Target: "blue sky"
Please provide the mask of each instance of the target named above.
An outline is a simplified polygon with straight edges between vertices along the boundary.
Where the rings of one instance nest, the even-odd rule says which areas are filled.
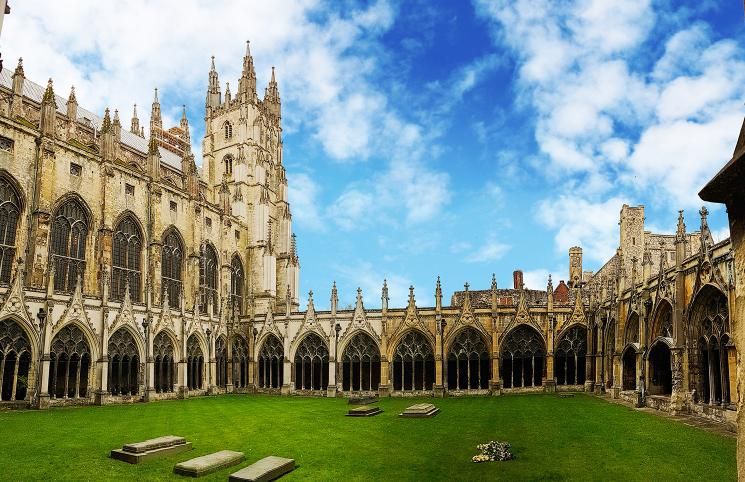
[[[735,2],[691,1],[533,0],[449,2],[379,0],[331,2],[316,0],[266,2],[175,0],[156,2],[41,1],[15,3],[3,27],[2,50],[7,67],[22,55],[27,76],[41,82],[52,76],[57,93],[65,96],[74,83],[79,102],[90,109],[119,108],[126,126],[135,101],[145,126],[154,87],[158,87],[167,124],[176,125],[182,103],[187,105],[196,152],[201,152],[202,118],[210,55],[215,55],[221,83],[237,87],[245,39],[250,39],[260,85],[264,87],[275,64],[283,103],[284,142],[294,225],[298,238],[303,293],[313,288],[317,307],[327,307],[331,282],[337,280],[341,305],[353,304],[357,286],[362,286],[367,306],[379,306],[382,279],[387,277],[393,305],[404,305],[410,284],[414,284],[419,305],[432,305],[436,276],[441,275],[446,299],[467,280],[474,289],[488,288],[492,272],[501,287],[510,287],[512,270],[524,269],[528,288],[544,289],[549,272],[557,282],[567,276],[567,249],[575,244],[584,247],[585,269],[596,270],[618,245],[618,214],[623,203],[647,205],[646,226],[656,232],[673,232],[679,208],[685,210],[689,231],[699,227],[697,191],[731,156],[743,116],[745,73],[742,6]],[[712,204],[710,222],[716,240],[727,236],[725,211]]]

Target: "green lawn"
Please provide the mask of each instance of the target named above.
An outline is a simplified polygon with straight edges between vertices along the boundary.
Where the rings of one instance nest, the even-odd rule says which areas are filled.
[[[401,419],[396,414],[415,401],[411,399],[383,399],[379,404],[385,413],[369,418],[343,417],[349,407],[343,399],[235,395],[117,406],[0,412],[0,480],[114,480],[118,481],[184,479],[171,473],[174,463],[222,449],[244,451],[248,460],[242,465],[218,472],[202,480],[224,480],[235,470],[270,454],[295,458],[298,468],[282,480],[601,480],[633,480],[658,481],[703,479],[736,480],[735,440],[584,395],[567,398],[541,394],[494,397],[427,399],[442,408],[440,414],[430,419]],[[193,443],[194,450],[141,465],[131,465],[108,458],[109,450],[127,443],[169,434],[184,436]],[[476,464],[470,462],[477,444],[492,440],[509,441],[517,458],[513,461]]]

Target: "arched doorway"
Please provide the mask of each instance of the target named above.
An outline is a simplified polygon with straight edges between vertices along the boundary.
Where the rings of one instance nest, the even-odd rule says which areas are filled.
[[[420,331],[408,331],[401,339],[396,347],[393,357],[393,391],[427,391],[432,390],[435,369],[434,362],[434,353],[432,347],[426,337]]]
[[[377,390],[380,382],[380,353],[377,345],[370,335],[363,332],[359,332],[354,335],[345,348],[342,358],[342,389],[345,391],[373,391]]]
[[[275,335],[269,335],[264,342],[260,351],[259,356],[258,384],[260,388],[271,389],[276,389],[280,388],[283,382],[283,353],[284,353],[281,341]]]
[[[135,340],[130,331],[124,328],[120,328],[112,334],[109,339],[108,348],[109,364],[108,369],[108,380],[109,392],[113,395],[135,395],[139,393],[140,377],[140,363],[139,352]]]
[[[77,325],[72,324],[63,327],[51,342],[50,355],[49,392],[52,398],[74,398],[87,397],[89,374],[91,358],[89,345],[82,331]]]
[[[584,384],[586,376],[586,366],[585,359],[587,352],[587,328],[578,325],[573,327],[563,334],[560,341],[555,350],[555,363],[554,368],[558,385],[579,385]]]
[[[658,339],[654,344],[650,350],[649,357],[649,366],[650,370],[649,385],[648,391],[650,395],[671,395],[672,391],[672,383],[671,352],[668,343],[662,339]]]
[[[197,390],[202,389],[203,385],[204,359],[204,355],[197,336],[194,334],[189,337],[187,341],[187,386],[189,390]]]
[[[239,335],[235,335],[233,338],[232,351],[233,375],[233,384],[235,388],[246,388],[248,385],[248,362],[249,358],[248,345],[245,339]]]
[[[473,328],[467,327],[459,332],[451,344],[447,360],[447,390],[472,390],[487,389],[490,377],[489,349],[481,334]]]
[[[170,337],[163,330],[157,334],[153,340],[154,374],[154,387],[157,393],[165,393],[174,391],[174,375],[175,371],[174,358],[174,348]]]
[[[29,395],[28,388],[28,380],[31,364],[31,345],[25,331],[18,323],[11,319],[0,320],[0,400],[4,401],[23,400]]]
[[[504,388],[511,388],[541,386],[544,371],[546,350],[544,341],[538,332],[532,327],[525,325],[520,325],[507,334],[501,348],[502,382]]]
[[[630,390],[636,390],[636,385],[637,375],[636,371],[637,367],[637,353],[633,345],[629,345],[625,350],[622,357],[622,367],[623,371],[622,376],[622,389],[627,391]]]
[[[323,390],[327,389],[328,383],[328,373],[329,353],[328,348],[321,337],[314,333],[309,333],[301,342],[295,354],[295,388],[298,390]]]

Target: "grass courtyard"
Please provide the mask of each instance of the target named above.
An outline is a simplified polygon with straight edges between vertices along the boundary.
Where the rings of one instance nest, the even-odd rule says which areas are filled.
[[[430,419],[401,419],[396,415],[415,400],[409,399],[383,399],[378,403],[385,413],[369,418],[346,418],[347,400],[311,398],[237,395],[115,406],[0,412],[0,480],[185,480],[171,473],[174,463],[222,449],[245,451],[246,463],[209,475],[201,480],[226,480],[230,473],[265,456],[276,455],[294,458],[299,468],[281,480],[647,480],[736,480],[735,440],[584,395],[567,398],[538,394],[495,397],[425,399],[441,408],[440,414]],[[193,443],[193,451],[139,465],[131,465],[108,458],[109,450],[127,443],[169,434],[184,436]],[[477,444],[491,440],[510,441],[516,461],[474,464],[471,460]]]

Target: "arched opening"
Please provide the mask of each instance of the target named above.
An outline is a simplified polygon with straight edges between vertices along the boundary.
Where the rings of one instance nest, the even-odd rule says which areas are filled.
[[[671,395],[672,391],[672,381],[671,352],[669,346],[664,341],[658,340],[651,349],[649,355],[650,372],[649,391],[649,395]]]
[[[216,384],[218,387],[225,388],[227,384],[227,344],[225,336],[219,336],[216,341],[215,348],[216,378]]]
[[[489,349],[480,333],[471,327],[467,327],[458,333],[451,345],[447,360],[447,389],[452,390],[472,390],[487,389],[490,377]]]
[[[238,314],[243,314],[243,286],[245,278],[244,273],[243,266],[239,256],[236,253],[231,260],[231,309],[238,312]]]
[[[87,397],[88,382],[91,356],[88,343],[82,331],[78,326],[71,324],[62,328],[52,341],[50,351],[49,392],[52,398],[74,398]]]
[[[120,328],[109,337],[108,350],[109,361],[108,372],[108,378],[109,392],[113,395],[135,395],[139,393],[140,377],[140,363],[139,352],[135,341],[131,333],[124,328]]]
[[[579,385],[584,384],[586,377],[586,366],[585,359],[587,352],[587,331],[585,327],[577,325],[569,329],[562,337],[555,351],[555,363],[554,368],[558,385]]]
[[[636,350],[630,345],[624,352],[622,359],[623,372],[622,377],[622,390],[635,390],[636,388],[637,372],[636,374],[637,365],[636,361],[637,355]]]
[[[21,197],[18,191],[14,188],[14,183],[7,177],[3,175],[0,178],[0,283],[5,284],[10,283],[11,279],[12,268],[15,258],[16,249],[15,244],[22,206]]]
[[[625,339],[624,343],[627,345],[631,343],[640,343],[639,317],[634,311],[629,317],[627,321]]]
[[[225,121],[224,126],[224,139],[227,140],[231,139],[233,135],[233,130],[232,125],[229,121]]]
[[[295,356],[295,388],[299,390],[326,390],[328,383],[328,374],[329,352],[327,347],[322,338],[313,332],[304,338],[297,349]]]
[[[187,341],[187,386],[189,390],[197,390],[202,389],[203,385],[204,357],[202,349],[197,336],[194,334],[189,337]]]
[[[380,383],[380,353],[377,345],[371,337],[367,333],[359,332],[354,335],[345,348],[342,358],[342,389],[345,391],[373,391],[377,390]]]
[[[284,354],[283,346],[280,340],[274,335],[269,335],[263,344],[259,354],[259,368],[258,372],[259,382],[259,388],[276,389],[280,388],[283,382]]]
[[[153,343],[154,369],[154,387],[157,393],[168,393],[174,391],[175,366],[173,345],[171,339],[165,332],[162,331],[155,336]]]
[[[54,215],[51,230],[51,239],[50,246],[52,262],[54,267],[54,287],[55,291],[72,292],[75,288],[78,275],[82,277],[85,271],[85,262],[86,244],[89,223],[86,208],[76,199],[72,198],[62,204]]]
[[[232,177],[233,169],[233,158],[231,155],[227,155],[223,158],[224,166],[224,171],[225,173],[229,178]],[[227,128],[227,124],[226,122],[226,126]]]
[[[181,238],[175,228],[171,228],[165,233],[161,250],[161,275],[162,293],[168,296],[170,307],[179,307],[182,284],[182,270],[184,250]]]
[[[213,313],[218,307],[217,296],[218,263],[216,251],[209,242],[202,245],[200,260],[200,285],[199,289],[200,299],[200,311],[203,315],[208,313],[208,306],[212,305]]]
[[[140,301],[141,279],[141,261],[142,239],[139,226],[133,217],[128,215],[119,222],[114,231],[112,250],[112,262],[111,295],[113,300],[120,300],[124,299],[127,283],[129,286],[130,296],[133,301]]]
[[[614,362],[614,357],[616,353],[616,320],[611,320],[606,330],[604,352],[605,378],[606,388],[610,388],[615,385],[616,380],[615,379],[616,376]]]
[[[20,325],[11,319],[0,320],[0,401],[25,400],[28,394],[28,380],[31,362],[31,346],[26,333]]]
[[[508,334],[503,343],[501,351],[502,381],[504,388],[511,388],[541,386],[545,365],[545,356],[546,352],[545,345],[539,333],[534,329],[526,325],[519,325]]]
[[[241,335],[236,335],[233,337],[232,350],[232,357],[233,371],[232,375],[234,388],[246,388],[248,385],[248,364],[249,356],[248,345],[245,339]]]
[[[735,360],[735,347],[731,342],[729,334],[729,318],[727,297],[719,290],[707,284],[698,294],[694,305],[691,310],[691,320],[694,332],[698,334],[697,350],[695,354],[699,361],[698,377],[694,372],[694,385],[700,392],[700,397],[703,402],[712,405],[727,405],[731,402],[730,389],[730,359]]]
[[[432,390],[435,370],[433,349],[424,335],[418,331],[410,331],[402,337],[395,350],[393,358],[393,389],[397,391],[417,391]]]

